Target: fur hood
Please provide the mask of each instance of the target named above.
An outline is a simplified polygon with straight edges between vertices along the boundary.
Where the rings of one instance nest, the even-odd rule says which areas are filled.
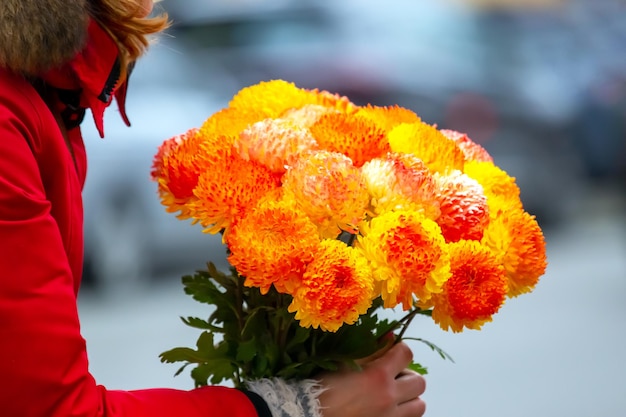
[[[0,66],[15,72],[31,75],[36,75],[59,66],[71,58],[82,49],[86,41],[87,28],[89,23],[88,0],[3,0],[0,9]]]

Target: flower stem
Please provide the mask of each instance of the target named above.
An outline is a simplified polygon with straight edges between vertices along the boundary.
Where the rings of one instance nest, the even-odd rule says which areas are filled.
[[[398,327],[401,327],[400,333],[395,337],[396,343],[402,341],[403,337],[409,326],[417,314],[421,314],[422,310],[418,308],[414,308],[408,313],[398,321]]]

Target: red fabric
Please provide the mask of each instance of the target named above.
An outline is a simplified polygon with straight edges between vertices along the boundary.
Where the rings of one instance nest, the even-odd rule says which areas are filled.
[[[118,54],[115,43],[95,21],[91,21],[88,28],[89,41],[85,48],[66,66],[52,70],[42,76],[44,80],[55,87],[70,90],[82,88],[81,107],[90,108],[94,122],[101,137],[104,137],[103,115],[105,110],[110,104],[114,96],[117,100],[121,116],[126,124],[130,126],[125,110],[126,82],[116,86],[117,94],[110,94],[105,103],[99,98],[116,62]]]
[[[254,406],[242,392],[231,388],[209,387],[190,391],[159,389],[126,392],[109,390],[96,384],[89,372],[85,341],[81,336],[76,301],[83,261],[82,213],[81,190],[86,176],[86,156],[79,129],[72,129],[69,135],[76,164],[51,112],[33,87],[26,80],[0,69],[0,415],[10,417],[226,417],[256,417]],[[93,68],[110,70],[110,65],[97,65]]]

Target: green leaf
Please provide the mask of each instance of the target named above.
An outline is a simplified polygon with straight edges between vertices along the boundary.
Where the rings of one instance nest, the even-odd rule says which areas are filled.
[[[263,377],[267,376],[269,362],[267,357],[263,353],[257,355],[254,362],[252,371],[257,378]]]
[[[443,359],[445,359],[449,360],[454,363],[454,361],[452,357],[443,350],[433,343],[424,339],[418,338],[406,337],[403,339],[408,340],[412,340],[421,342],[425,344],[430,347],[433,351],[437,352]]]
[[[422,375],[426,375],[428,372],[426,367],[424,367],[418,363],[414,362],[410,363],[408,368]]]
[[[217,305],[223,298],[223,293],[215,284],[210,275],[204,271],[198,271],[194,276],[184,276],[182,279],[185,293],[192,296],[193,299],[199,302],[213,305]]]
[[[191,363],[187,363],[182,366],[175,372],[174,377],[175,377],[181,374]]]
[[[256,339],[252,339],[248,341],[238,344],[236,360],[242,362],[249,362],[253,360],[257,354],[259,350]]]
[[[258,332],[263,329],[267,327],[267,320],[264,314],[265,308],[256,308],[249,312],[244,324],[243,328],[241,332],[242,337],[249,337],[254,336]]]
[[[198,348],[198,351],[205,352],[211,352],[215,350],[214,337],[213,333],[205,331],[202,332],[197,341],[196,344]]]
[[[327,360],[329,359],[325,360],[313,360],[312,363],[314,364],[318,367],[324,370],[331,371],[336,371],[340,368],[337,362],[333,360]]]
[[[211,324],[207,321],[196,317],[181,317],[181,320],[188,326],[200,329],[206,330],[217,331],[221,331],[221,328],[218,327]]]
[[[301,345],[310,338],[311,330],[312,329],[303,327],[298,324],[295,328],[293,336],[289,338],[288,342],[286,346],[286,350],[290,351],[290,350]]]
[[[208,262],[207,265],[207,270],[208,274],[212,277],[215,277],[221,275],[225,275],[220,271],[218,270],[213,262]]]
[[[199,352],[193,349],[184,347],[178,347],[167,351],[160,354],[160,359],[162,363],[188,362],[195,363],[199,363],[204,362],[205,358],[199,354]]]
[[[195,382],[196,386],[203,386],[208,385],[209,382],[214,385],[220,384],[224,380],[232,379],[236,369],[234,365],[228,361],[216,360],[212,360],[200,365],[199,365],[191,371],[191,375]]]

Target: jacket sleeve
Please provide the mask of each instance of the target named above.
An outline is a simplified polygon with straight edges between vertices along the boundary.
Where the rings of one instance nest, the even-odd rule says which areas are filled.
[[[223,387],[209,387],[188,391],[169,389],[157,389],[133,391],[113,391],[97,385],[89,372],[85,341],[81,336],[72,274],[59,229],[51,212],[51,204],[46,198],[36,159],[29,145],[33,129],[26,126],[38,126],[37,115],[23,116],[7,110],[0,96],[0,415],[30,417],[223,417],[257,417],[255,406],[245,393],[235,389]],[[31,117],[27,124],[23,117]]]

